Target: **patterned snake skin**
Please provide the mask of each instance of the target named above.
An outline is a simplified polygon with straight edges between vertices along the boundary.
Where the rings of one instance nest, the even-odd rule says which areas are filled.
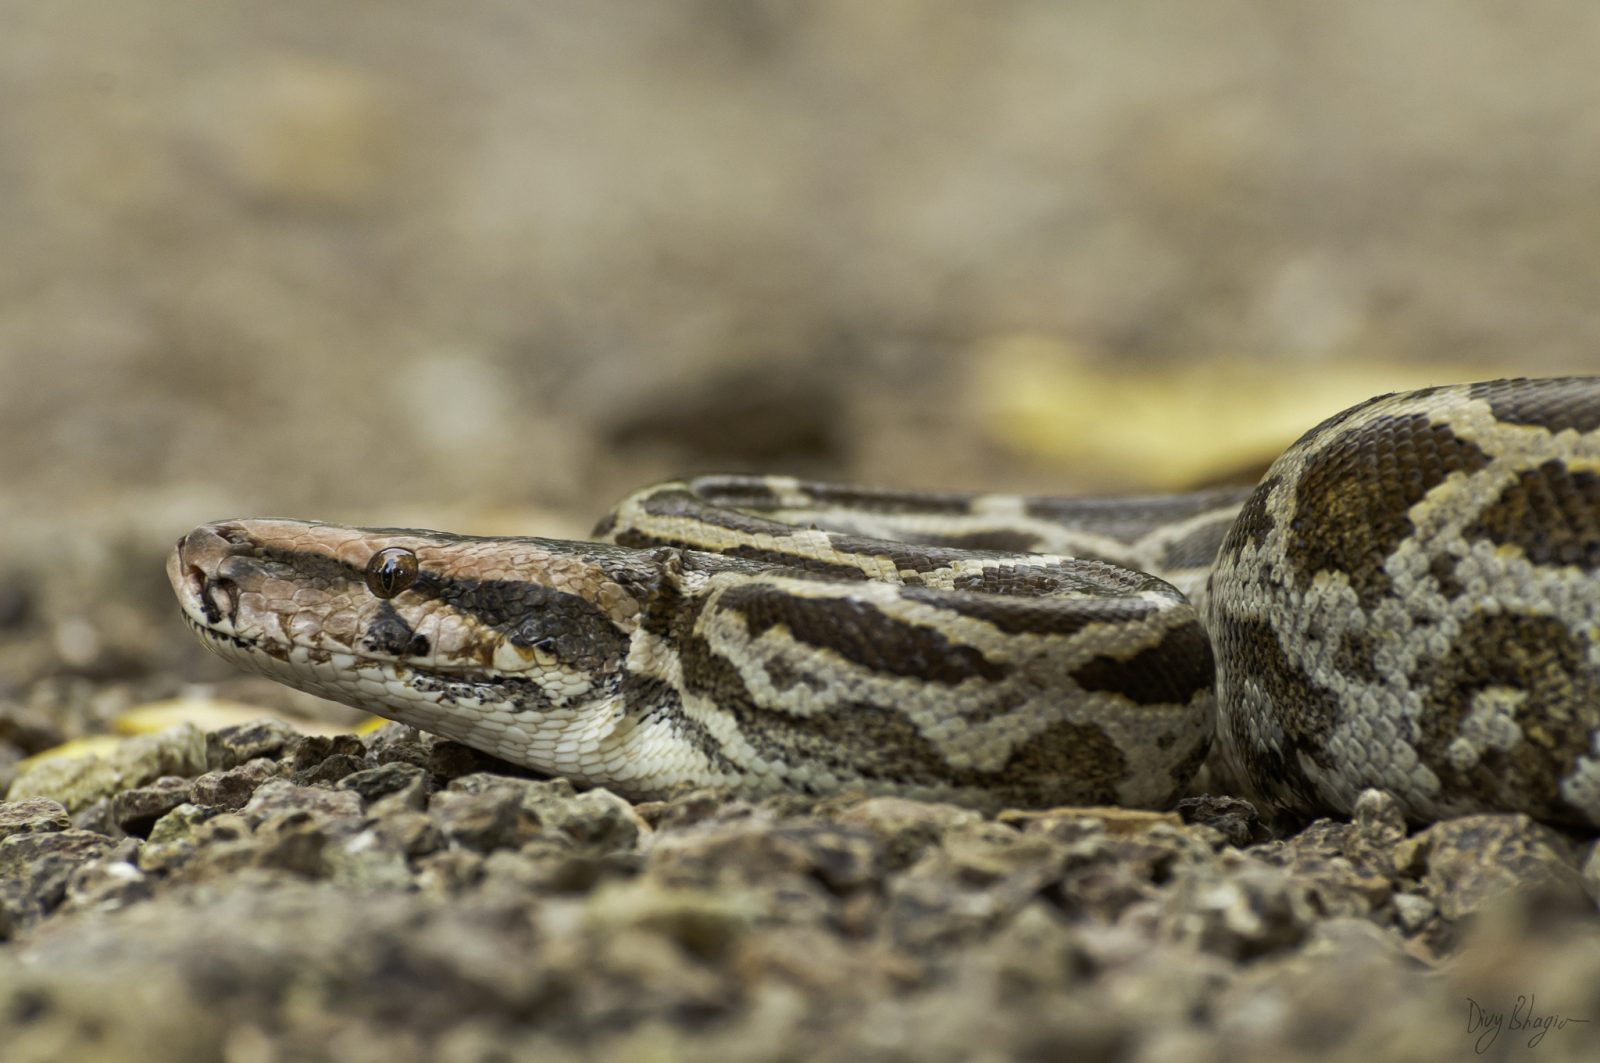
[[[1600,824],[1600,378],[1486,382],[1376,398],[1324,421],[1281,455],[1256,489],[1139,499],[1057,500],[872,491],[769,477],[709,477],[645,489],[626,500],[596,530],[606,543],[484,538],[280,520],[230,520],[202,526],[181,539],[167,566],[186,618],[205,644],[229,660],[315,694],[363,707],[525,765],[644,799],[690,783],[748,792],[865,790],[996,806],[1105,803],[1161,808],[1181,794],[1217,736],[1221,770],[1273,807],[1298,813],[1350,811],[1363,788],[1385,788],[1419,821],[1479,810],[1519,810],[1556,823]]]

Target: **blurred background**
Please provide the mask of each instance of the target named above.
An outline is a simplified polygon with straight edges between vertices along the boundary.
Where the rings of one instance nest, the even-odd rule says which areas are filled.
[[[1070,492],[1177,488],[1249,475],[1315,420],[1371,393],[1433,381],[1595,369],[1600,342],[1600,7],[1576,1],[1120,3],[705,0],[636,5],[481,0],[247,4],[0,1],[0,765],[110,719],[135,703],[237,681],[190,643],[164,585],[163,553],[202,519],[257,514],[579,536],[626,489],[679,472],[749,468],[906,486]]]

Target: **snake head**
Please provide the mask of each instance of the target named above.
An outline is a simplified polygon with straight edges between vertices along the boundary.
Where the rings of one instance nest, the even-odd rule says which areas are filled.
[[[516,699],[533,711],[550,711],[607,696],[615,690],[654,572],[641,570],[628,553],[612,547],[538,539],[478,538],[407,529],[367,529],[280,519],[236,519],[201,525],[179,540],[168,560],[167,573],[187,621],[210,649],[238,664],[317,694],[390,715],[415,708],[421,686],[480,701]]]

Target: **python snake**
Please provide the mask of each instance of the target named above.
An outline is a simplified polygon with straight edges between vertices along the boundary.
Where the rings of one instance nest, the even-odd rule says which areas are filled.
[[[1486,382],[1381,396],[1327,419],[1286,450],[1254,490],[1124,499],[1058,500],[873,491],[772,477],[709,477],[651,487],[626,499],[596,530],[601,542],[467,536],[267,519],[204,524],[179,541],[167,569],[190,626],[221,656],[280,681],[459,741],[521,765],[648,799],[689,783],[752,793],[860,789],[993,807],[1096,803],[1162,808],[1182,793],[1216,737],[1221,764],[1256,798],[1288,812],[1350,811],[1364,788],[1387,789],[1416,822],[1481,810],[1521,811],[1551,822],[1600,824],[1600,377]]]

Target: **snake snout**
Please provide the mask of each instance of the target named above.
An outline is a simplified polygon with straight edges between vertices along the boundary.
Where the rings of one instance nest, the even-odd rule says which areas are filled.
[[[178,540],[168,560],[167,571],[170,583],[186,610],[196,616],[203,616],[208,624],[215,624],[225,617],[231,617],[237,605],[238,586],[222,572],[225,561],[240,552],[237,535],[230,536],[228,525],[202,525]]]

